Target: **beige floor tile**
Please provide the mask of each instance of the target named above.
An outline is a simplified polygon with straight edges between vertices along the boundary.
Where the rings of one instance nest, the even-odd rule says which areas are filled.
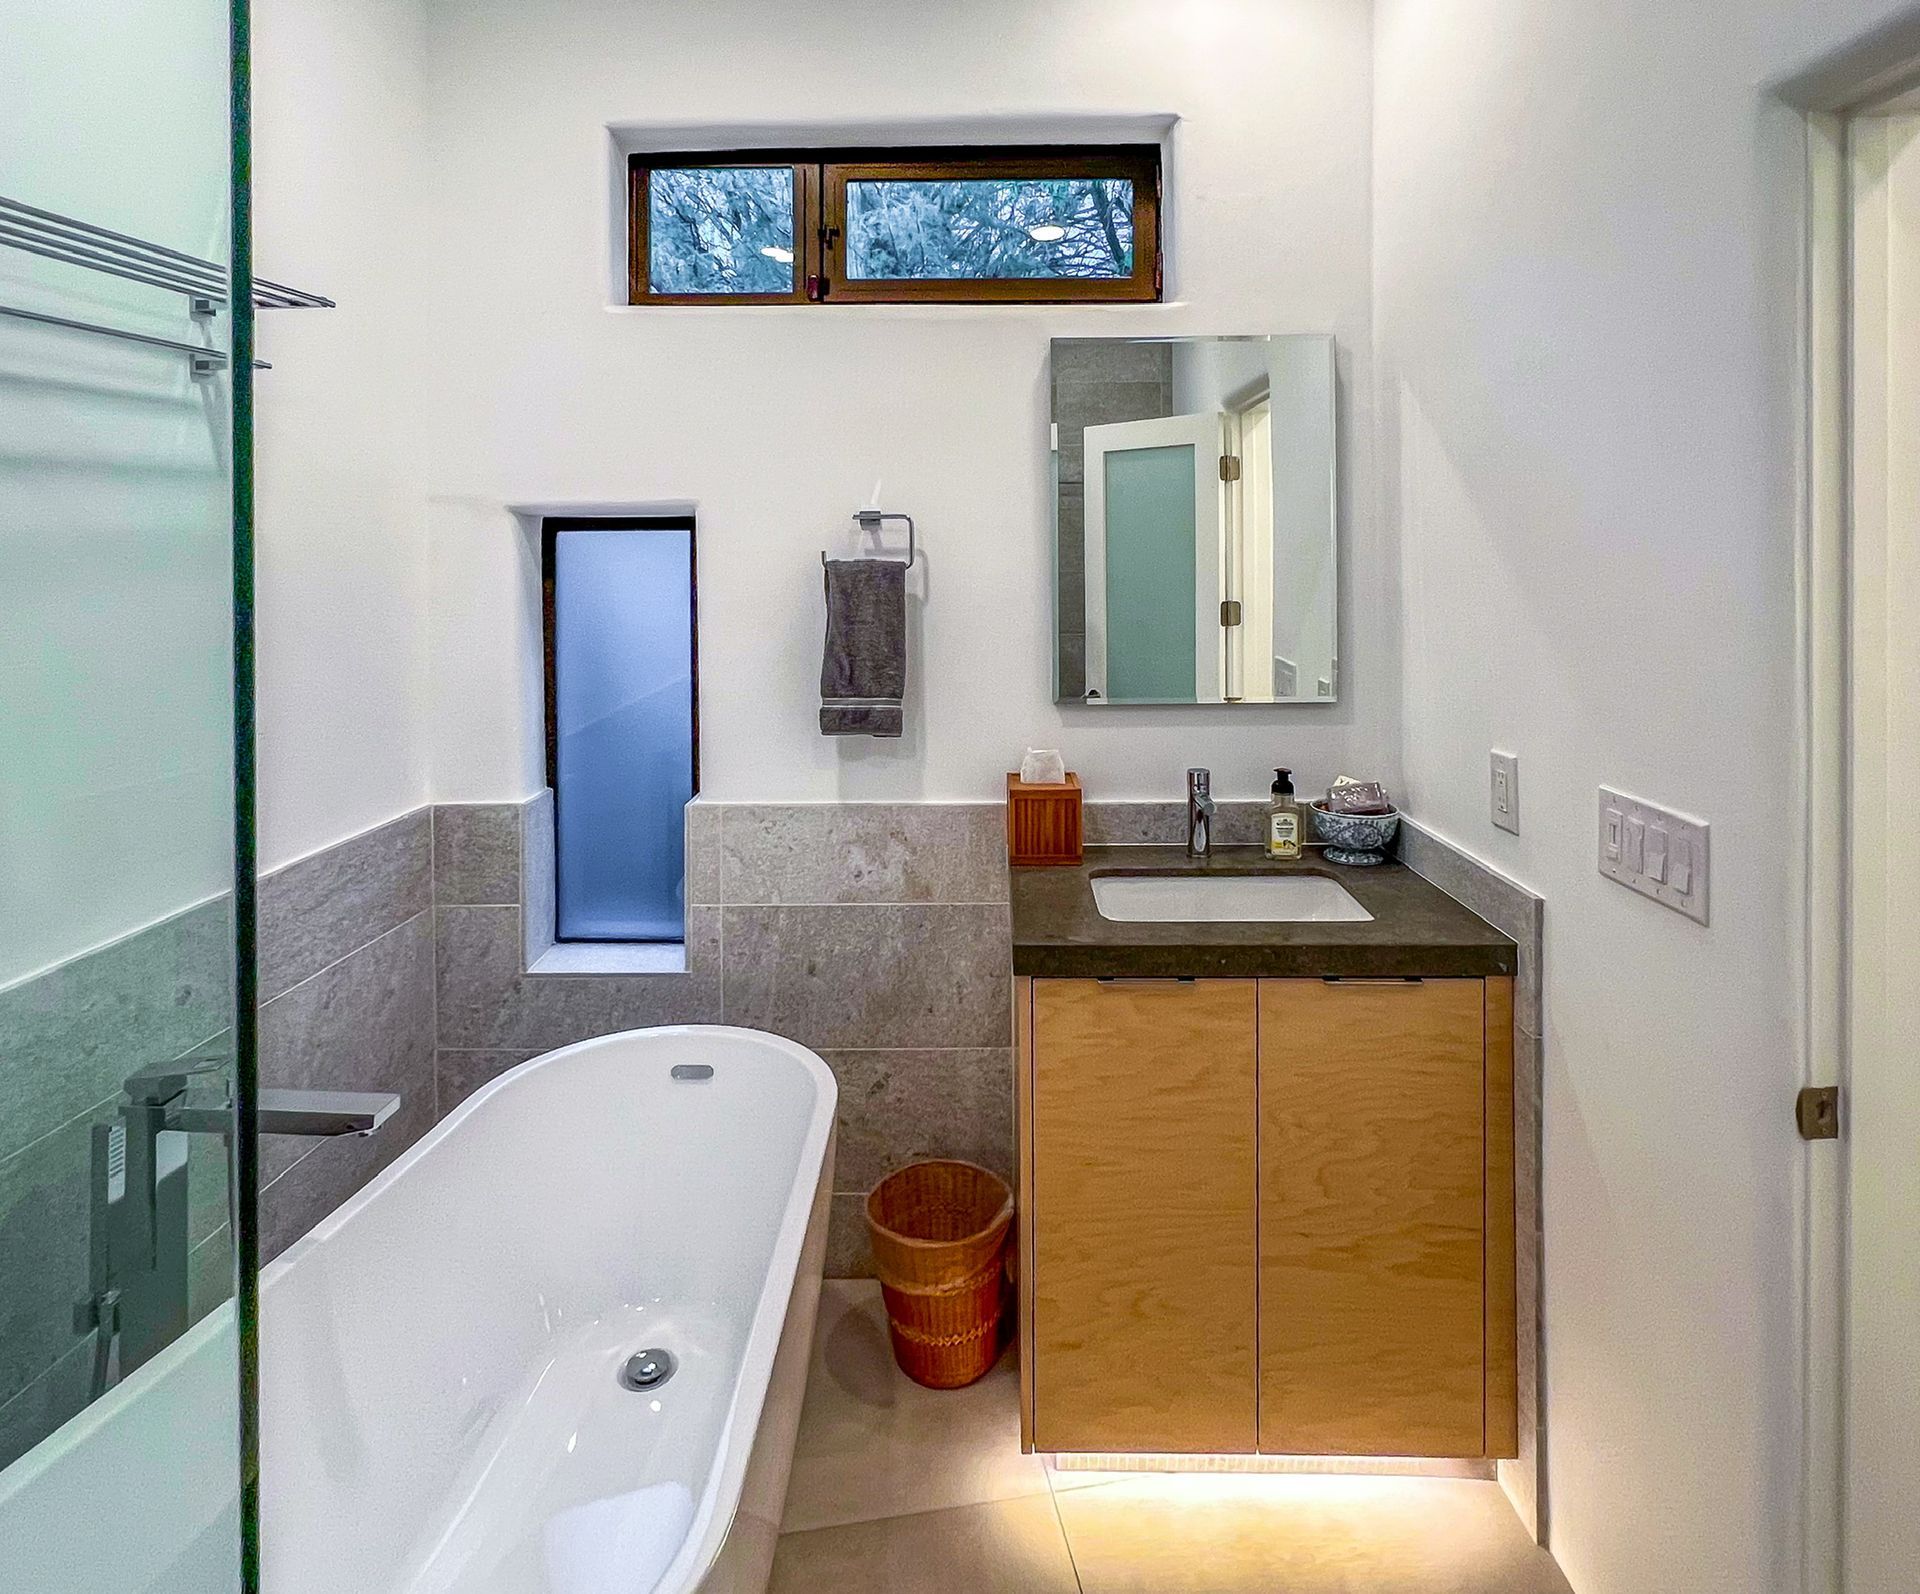
[[[1533,1545],[1496,1484],[1455,1480],[1328,1477],[1153,1476],[1060,1492],[1055,1498],[1084,1594],[1568,1594],[1568,1586],[1545,1552]]]
[[[1046,1471],[1036,1457],[1022,1456],[1019,1448],[1017,1374],[1010,1355],[981,1383],[955,1392],[925,1390],[901,1374],[892,1361],[878,1285],[869,1281],[830,1280],[823,1286],[806,1401],[796,1445],[782,1528],[789,1533],[1047,1493]]]
[[[779,1542],[768,1594],[1076,1594],[1078,1585],[1050,1496],[1041,1495],[784,1535]]]

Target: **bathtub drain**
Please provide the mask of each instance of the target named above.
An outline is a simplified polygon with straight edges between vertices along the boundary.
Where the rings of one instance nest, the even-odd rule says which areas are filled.
[[[631,1356],[623,1365],[619,1374],[619,1382],[628,1390],[643,1391],[657,1388],[670,1379],[677,1368],[677,1359],[668,1351],[661,1348],[650,1348]]]

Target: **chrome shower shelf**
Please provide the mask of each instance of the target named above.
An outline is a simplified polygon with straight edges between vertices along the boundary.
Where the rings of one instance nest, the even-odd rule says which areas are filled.
[[[195,320],[206,321],[228,302],[229,288],[225,267],[198,257],[0,196],[0,246],[184,295]],[[196,377],[208,375],[227,366],[227,355],[216,349],[108,325],[0,304],[0,316],[110,337],[187,354]],[[331,299],[256,277],[252,290],[252,304],[259,309],[335,307]]]

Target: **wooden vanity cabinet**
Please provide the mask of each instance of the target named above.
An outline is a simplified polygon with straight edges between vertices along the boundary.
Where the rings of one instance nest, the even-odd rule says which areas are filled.
[[[1255,1448],[1258,1368],[1257,998],[1254,981],[1039,980],[1032,990],[1032,1164],[1027,1186],[1037,1193],[1041,1215],[1032,1226],[1031,1308],[1034,1444],[1047,1451],[1239,1452]]]
[[[1016,979],[1024,1437],[1037,1450],[1488,1457],[1516,1453],[1511,979],[1500,978],[1411,981]]]

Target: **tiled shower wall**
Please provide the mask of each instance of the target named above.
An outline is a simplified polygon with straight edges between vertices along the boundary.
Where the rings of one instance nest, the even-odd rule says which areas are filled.
[[[145,1067],[220,1051],[228,1044],[232,956],[229,903],[222,899],[202,904],[0,992],[0,1468],[8,1464],[87,1403],[92,1371],[92,1333],[75,1327],[74,1308],[89,1292],[91,1132],[95,1124],[114,1122],[123,1080]],[[196,1285],[217,1285],[225,1254],[213,1235],[224,1226],[225,1180],[217,1158],[209,1170],[192,1169]]]
[[[92,1330],[75,1326],[74,1307],[89,1291],[91,1129],[116,1119],[122,1081],[139,1070],[183,1058],[231,1056],[231,907],[225,897],[194,907],[0,993],[0,1281],[0,1465],[5,1465],[78,1411],[89,1398],[94,1354]],[[268,1137],[262,1142],[262,1254],[271,1259],[420,1136],[436,1119],[430,819],[424,808],[265,877],[260,884],[260,1076],[265,1088],[390,1089],[403,1095],[402,1109],[373,1138],[330,1141]],[[198,1136],[191,1146],[189,1218],[191,1310],[196,1319],[232,1293],[224,1142]]]

